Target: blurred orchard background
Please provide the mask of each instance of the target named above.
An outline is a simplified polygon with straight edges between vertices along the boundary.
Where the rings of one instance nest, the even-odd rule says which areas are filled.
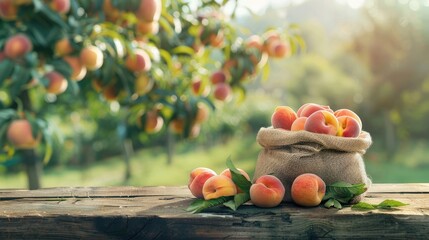
[[[245,169],[252,175],[261,146],[254,141],[259,128],[270,126],[270,116],[277,105],[287,105],[296,109],[304,103],[313,102],[328,105],[333,109],[348,108],[358,113],[363,122],[363,129],[372,134],[373,144],[364,157],[368,174],[376,183],[428,182],[429,178],[429,71],[427,57],[429,53],[429,0],[351,0],[251,1],[247,0],[109,1],[0,0],[0,152],[0,188],[31,188],[64,186],[163,185],[186,185],[190,171],[199,166],[209,167],[219,172],[226,168],[225,160],[230,156],[237,167]],[[20,129],[30,128],[33,133],[29,144],[21,146],[10,137],[9,126],[25,118],[27,125],[21,121]],[[53,2],[70,2],[68,10]],[[9,38],[18,35],[17,44],[8,43]],[[158,4],[139,4],[144,1]]]

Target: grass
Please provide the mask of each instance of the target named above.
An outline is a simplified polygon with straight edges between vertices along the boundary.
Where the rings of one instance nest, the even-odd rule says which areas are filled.
[[[366,162],[366,167],[367,173],[374,183],[416,183],[429,182],[429,166],[415,167],[410,167],[405,164],[401,163],[379,162]]]
[[[194,168],[203,166],[211,168],[219,173],[226,168],[226,159],[230,156],[236,167],[246,170],[249,174],[253,174],[254,167],[256,163],[259,147],[255,140],[255,136],[249,135],[241,138],[237,137],[226,142],[207,149],[201,146],[195,146],[191,143],[182,143],[177,145],[173,163],[167,166],[167,156],[166,149],[161,147],[141,150],[135,153],[131,160],[132,172],[132,177],[128,182],[124,182],[125,167],[121,156],[116,156],[96,163],[86,168],[72,167],[58,167],[45,170],[43,174],[42,187],[89,186],[115,186],[119,185],[148,186],[162,185],[166,186],[181,185],[186,185],[188,180],[189,172]],[[27,188],[27,180],[23,171],[17,174],[0,174],[0,188]]]
[[[116,186],[121,185],[146,186],[165,185],[163,186],[183,185],[187,184],[189,173],[193,168],[202,166],[211,168],[219,173],[226,168],[225,161],[230,155],[236,167],[244,169],[252,176],[261,147],[255,141],[255,135],[245,135],[232,138],[209,148],[197,145],[192,142],[179,143],[176,147],[173,163],[167,166],[167,156],[166,149],[161,147],[141,150],[135,153],[131,160],[132,172],[132,177],[128,182],[124,182],[125,167],[121,156],[116,156],[96,163],[85,168],[77,167],[59,167],[47,169],[43,173],[42,187],[87,186]],[[429,182],[429,164],[411,164],[397,160],[389,161],[383,160],[383,154],[370,153],[365,155],[366,171],[374,183],[395,183],[418,182]],[[21,172],[16,174],[10,174],[4,173],[0,174],[0,188],[27,188],[25,173]],[[405,149],[409,152],[401,152],[396,155],[400,157],[405,156],[428,155],[420,149]]]

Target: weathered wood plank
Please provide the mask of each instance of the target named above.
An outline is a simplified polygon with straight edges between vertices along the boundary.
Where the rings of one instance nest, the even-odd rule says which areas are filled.
[[[223,207],[218,208],[199,214],[190,214],[184,210],[194,200],[186,187],[131,187],[85,188],[57,188],[28,191],[0,190],[0,239],[75,239],[79,238],[90,239],[199,239],[203,238],[264,239],[271,238],[290,239],[315,238],[348,239],[352,238],[367,239],[378,239],[383,237],[389,239],[427,239],[429,235],[429,184],[373,184],[364,202],[378,203],[386,199],[395,199],[411,204],[396,210],[377,210],[366,212],[354,211],[349,208],[338,210],[320,207],[310,208],[302,208],[290,203],[285,203],[276,208],[264,209],[247,204],[235,212]]]
[[[429,193],[429,183],[411,183],[409,184],[374,184],[369,188],[368,192],[389,193],[389,192],[394,193]]]
[[[168,195],[176,196],[180,195],[187,196],[191,196],[186,186],[176,187],[155,186],[153,187],[140,187],[124,186],[122,187],[73,187],[49,188],[34,190],[10,189],[0,189],[0,199],[34,198],[42,197],[43,198],[83,198],[112,197],[124,197],[147,196],[170,196]]]
[[[187,197],[191,196],[186,186],[174,187],[157,186],[149,187],[140,187],[124,186],[122,187],[76,187],[54,188],[48,188],[36,190],[8,189],[0,189],[0,199],[34,198],[40,197],[45,198],[53,197],[54,198],[87,198],[110,197],[125,197],[148,196],[179,196]],[[388,192],[397,193],[429,193],[429,183],[414,183],[412,184],[374,184],[369,188],[368,192],[390,193]]]

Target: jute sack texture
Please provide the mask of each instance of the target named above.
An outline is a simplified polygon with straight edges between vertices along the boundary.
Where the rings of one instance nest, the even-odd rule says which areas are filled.
[[[323,179],[326,184],[331,184],[340,181],[348,182],[352,184],[365,183],[368,189],[370,187],[371,181],[366,174],[363,156],[366,151],[370,146],[372,142],[370,134],[364,131],[356,138],[350,138],[333,136],[324,134],[319,134],[306,131],[289,131],[271,128],[261,128],[257,135],[257,141],[263,148],[259,154],[256,166],[253,181],[262,175],[271,174],[279,178],[285,186],[286,192],[284,201],[291,202],[291,186],[295,178],[301,174],[306,173],[312,173],[317,175]],[[353,203],[359,202],[364,196],[364,193],[353,200]]]

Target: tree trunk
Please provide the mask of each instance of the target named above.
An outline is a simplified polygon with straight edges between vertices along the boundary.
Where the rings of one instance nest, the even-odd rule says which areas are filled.
[[[25,170],[27,175],[28,181],[28,186],[30,190],[37,189],[41,188],[41,184],[40,181],[42,173],[42,164],[38,158],[34,149],[30,149],[26,150],[21,150],[22,154],[22,156],[24,159]],[[27,111],[32,112],[33,110],[30,97],[29,96],[28,91],[23,91],[20,95],[20,100],[21,98],[23,110]]]
[[[124,156],[125,166],[125,172],[124,181],[126,182],[130,180],[131,178],[131,157],[134,153],[133,147],[131,139],[127,138],[126,137],[123,141]]]
[[[167,165],[171,165],[173,161],[174,152],[175,140],[174,135],[169,131],[167,131]]]
[[[42,173],[42,165],[41,161],[37,158],[36,153],[34,149],[30,149],[26,150],[21,150],[22,155],[21,156],[24,160],[25,170],[27,175],[28,181],[28,188],[31,190],[37,189],[41,188],[41,184],[40,181]]]

